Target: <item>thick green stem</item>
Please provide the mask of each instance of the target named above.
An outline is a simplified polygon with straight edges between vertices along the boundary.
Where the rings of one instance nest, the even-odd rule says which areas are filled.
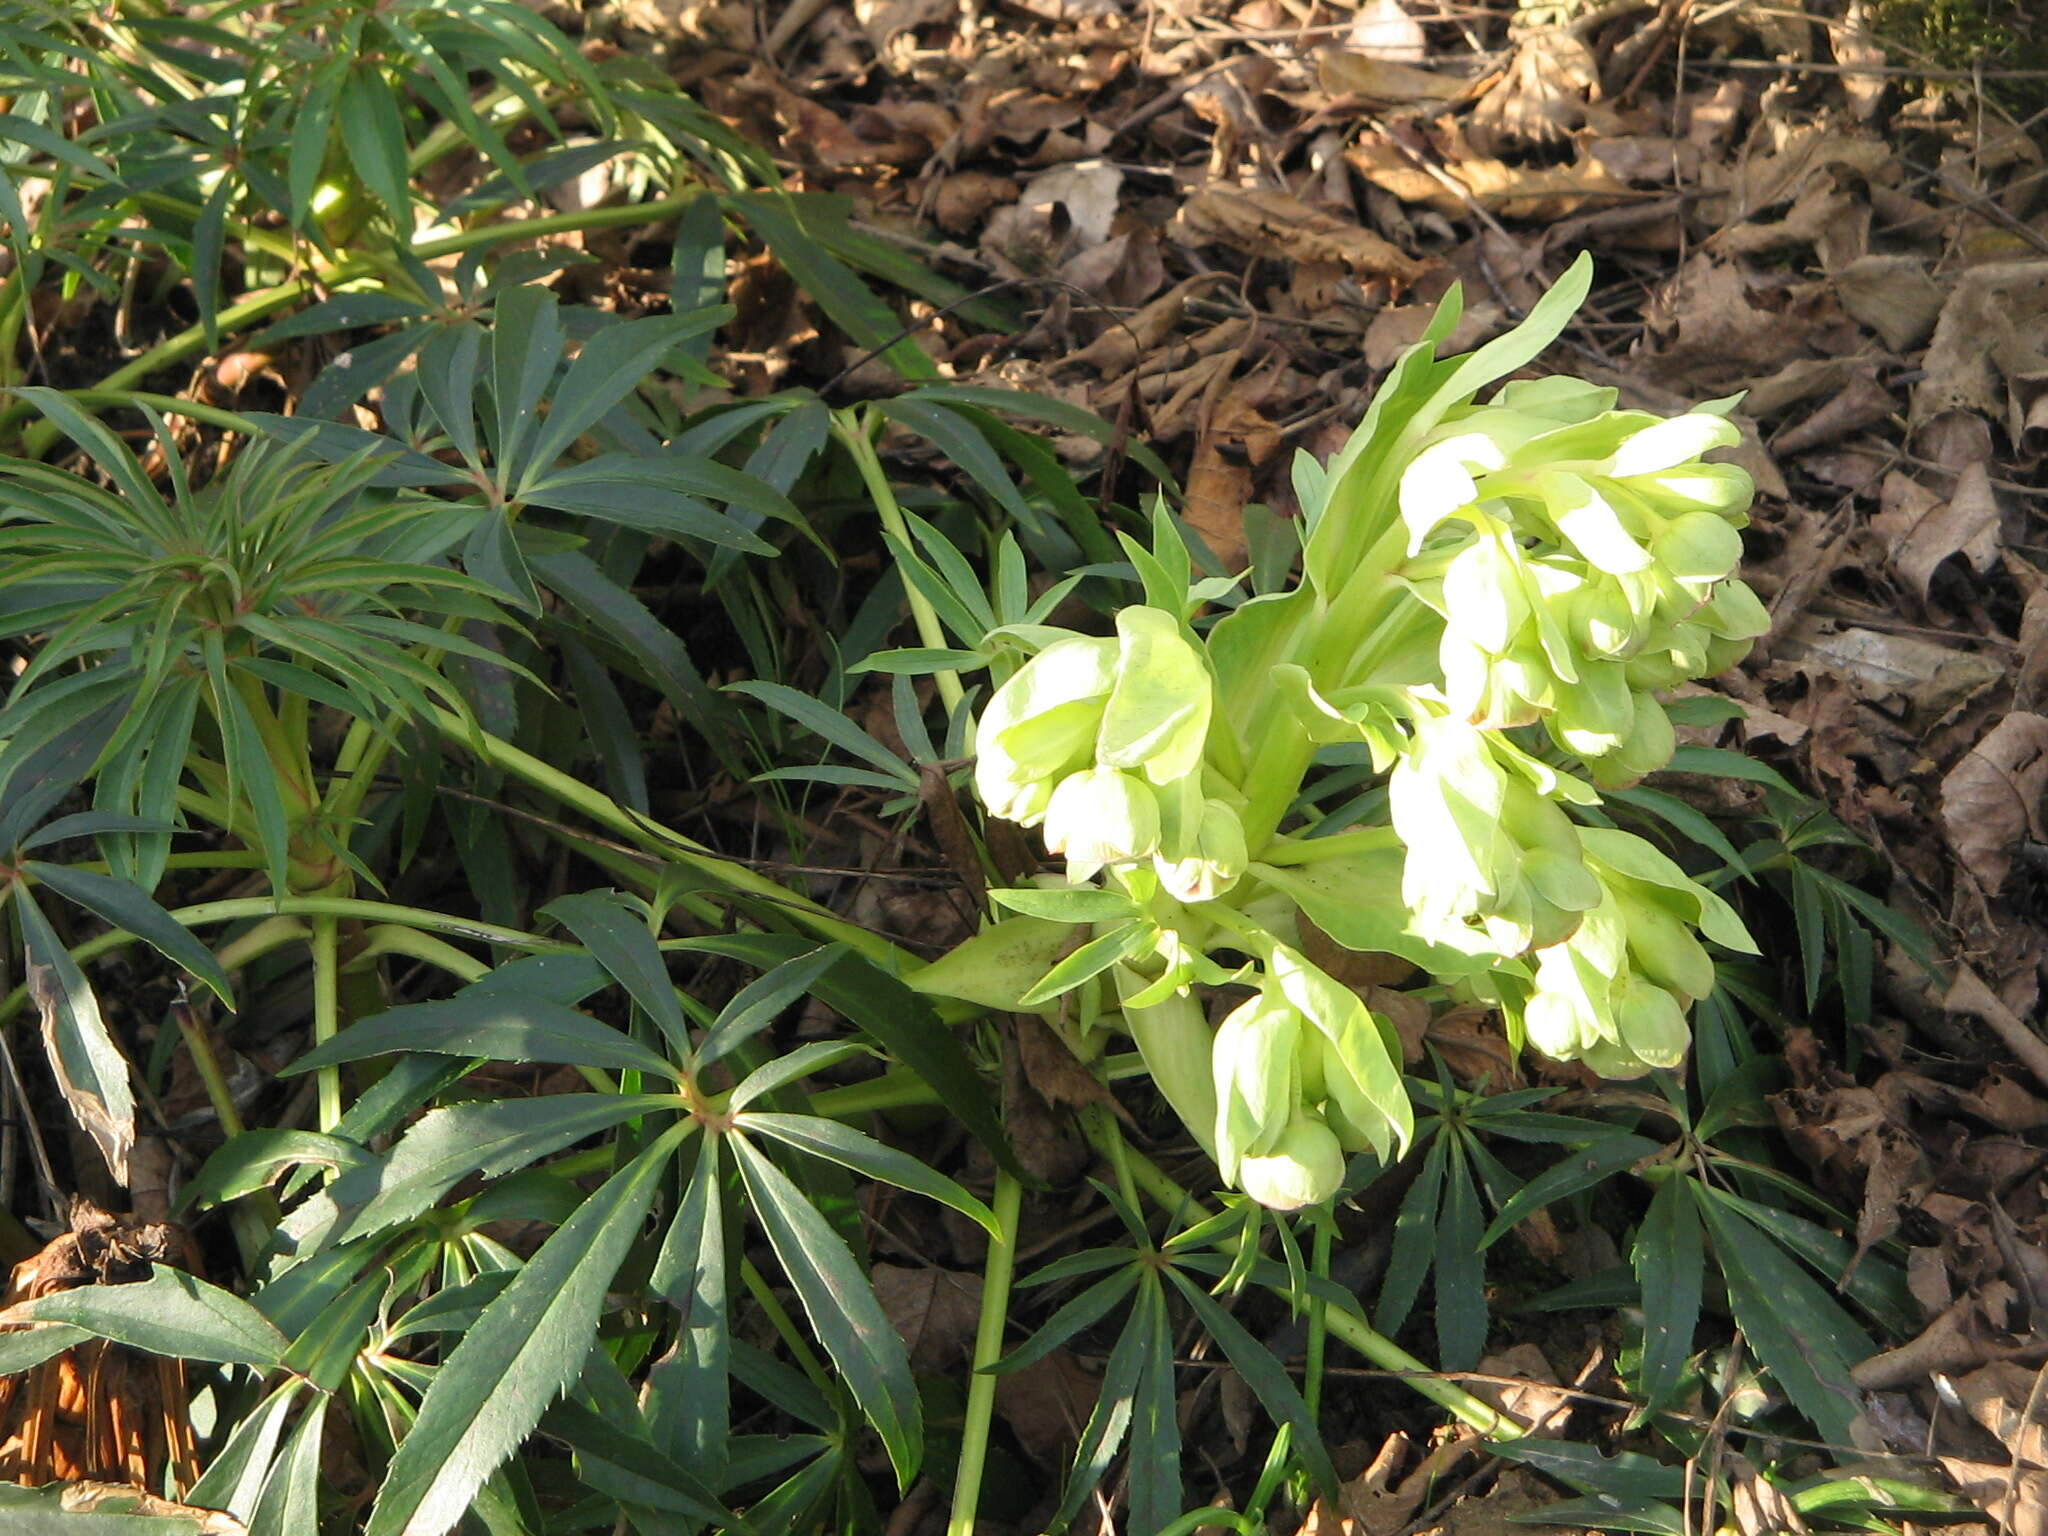
[[[313,963],[313,1041],[316,1048],[334,1038],[339,1026],[338,986],[338,918],[328,913],[313,918],[310,945]],[[318,1121],[321,1132],[330,1134],[341,1119],[343,1112],[339,1066],[321,1068],[318,1073]]]
[[[1022,1185],[1014,1176],[998,1169],[993,1196],[993,1209],[1000,1235],[991,1239],[985,1268],[979,1320],[973,1354],[973,1375],[969,1380],[948,1536],[973,1536],[998,1385],[991,1369],[1002,1355],[1020,1222]]]
[[[323,915],[399,924],[476,942],[536,952],[567,951],[574,946],[503,927],[396,904],[336,896],[265,896],[219,900],[172,910],[168,915],[187,928],[251,919],[271,919],[276,926],[260,925],[219,951],[216,958],[229,970],[306,935],[305,926],[292,920]],[[133,936],[115,929],[70,948],[72,959],[82,965],[138,942]],[[25,984],[0,999],[0,1026],[12,1019],[29,1001]]]
[[[886,531],[908,552],[914,553],[916,546],[877,451],[872,434],[874,418],[857,416],[849,410],[833,416],[833,431],[853,460]],[[922,644],[935,649],[947,649],[951,644],[931,602],[914,584],[906,580],[904,593]],[[941,669],[933,674],[938,693],[949,710],[957,708],[965,694],[957,672]]]
[[[1308,1303],[1304,1364],[1303,1394],[1309,1422],[1314,1423],[1318,1420],[1321,1402],[1328,1317],[1328,1303],[1321,1295],[1312,1295]],[[1313,1214],[1314,1229],[1310,1272],[1318,1279],[1328,1280],[1335,1221],[1329,1211],[1325,1210]]]
[[[801,927],[824,940],[843,943],[893,975],[918,963],[911,955],[887,939],[844,921],[820,904],[740,864],[725,859],[694,840],[624,808],[598,790],[445,710],[434,710],[428,720],[454,744],[466,747],[486,762],[589,819],[670,862],[694,870],[735,895],[769,903]]]

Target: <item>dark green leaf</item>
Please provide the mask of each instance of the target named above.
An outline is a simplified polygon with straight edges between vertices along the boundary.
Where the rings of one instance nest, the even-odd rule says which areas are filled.
[[[366,1536],[441,1536],[459,1522],[482,1483],[538,1423],[548,1404],[576,1379],[592,1346],[607,1289],[638,1233],[675,1148],[674,1135],[664,1136],[604,1184],[535,1254],[441,1365],[421,1402],[418,1415],[390,1463],[366,1528]]]
[[[691,1048],[688,1023],[643,908],[636,910],[615,892],[590,892],[557,899],[540,913],[568,929],[657,1027],[679,1059],[687,1057]],[[664,1064],[659,1070],[671,1076],[674,1070]]]
[[[813,1327],[888,1452],[901,1488],[909,1488],[922,1457],[921,1413],[904,1344],[844,1242],[790,1180],[742,1137],[729,1137],[750,1202]]]
[[[1607,1177],[1662,1150],[1662,1143],[1628,1133],[1614,1133],[1592,1142],[1534,1178],[1503,1207],[1481,1238],[1482,1243],[1489,1246],[1515,1224],[1537,1210],[1604,1181]]]
[[[165,1357],[276,1368],[288,1348],[284,1337],[253,1305],[180,1269],[158,1263],[147,1281],[124,1284],[96,1284],[55,1291],[16,1304],[3,1314],[9,1323],[35,1320],[64,1323],[128,1347]]]
[[[1637,1234],[1632,1256],[1641,1291],[1645,1333],[1637,1391],[1643,1412],[1664,1408],[1681,1385],[1699,1314],[1705,1266],[1701,1225],[1690,1178],[1670,1177],[1659,1186]]]
[[[283,1075],[294,1075],[385,1054],[414,1051],[509,1062],[548,1062],[620,1070],[638,1070],[673,1079],[677,1070],[664,1058],[617,1029],[575,1010],[537,998],[523,999],[467,992],[455,998],[394,1008],[353,1025],[283,1069]]]
[[[89,871],[30,860],[23,867],[52,890],[99,916],[116,929],[135,935],[206,984],[229,1009],[235,1006],[228,976],[211,952],[141,890],[129,882]]]

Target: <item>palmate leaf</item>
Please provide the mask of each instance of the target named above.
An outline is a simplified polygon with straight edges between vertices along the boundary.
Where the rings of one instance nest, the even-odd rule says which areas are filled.
[[[358,1022],[283,1069],[282,1075],[296,1075],[350,1061],[409,1050],[496,1061],[557,1063],[615,1070],[637,1070],[673,1080],[677,1070],[667,1059],[615,1028],[574,1009],[540,999],[466,993],[451,999],[397,1007]]]
[[[0,1484],[0,1522],[11,1536],[198,1536],[202,1529],[199,1513],[171,1516],[143,1515],[111,1508],[81,1510],[58,1503],[66,1488],[55,1486],[33,1489]]]
[[[861,957],[848,954],[818,978],[809,990],[926,1082],[1006,1170],[1026,1178],[1005,1133],[991,1093],[956,1035],[942,1023],[928,1002],[895,977],[883,972]],[[739,934],[689,939],[685,947],[701,952],[726,955],[763,969],[813,949],[807,940],[785,935]]]
[[[366,1236],[415,1218],[471,1174],[497,1178],[633,1118],[674,1111],[674,1098],[660,1095],[562,1094],[533,1099],[458,1104],[427,1112],[378,1163],[351,1171],[289,1214],[282,1233],[295,1252],[308,1253],[349,1238]],[[451,1064],[450,1071],[460,1077],[462,1068]]]
[[[211,952],[140,889],[127,881],[89,871],[32,860],[22,867],[50,889],[90,911],[114,927],[140,939],[206,984],[229,1009],[235,1006],[227,975]],[[131,826],[113,830],[134,830]]]
[[[1327,1499],[1338,1498],[1338,1480],[1316,1425],[1302,1397],[1281,1361],[1212,1297],[1176,1268],[1167,1272],[1206,1329],[1259,1400],[1270,1420],[1291,1430],[1291,1446]]]
[[[1145,1275],[1129,1318],[1111,1354],[1099,1385],[1096,1402],[1080,1440],[1058,1509],[1047,1524],[1047,1531],[1056,1536],[1071,1523],[1094,1488],[1099,1484],[1131,1426],[1135,1401],[1148,1363],[1163,1347],[1171,1364],[1171,1337],[1166,1332],[1165,1311],[1157,1275]],[[1137,1529],[1135,1509],[1131,1528]],[[1173,1472],[1178,1484],[1178,1465]]]
[[[540,915],[564,925],[611,978],[624,988],[637,1007],[654,1023],[679,1059],[687,1058],[691,1049],[688,1023],[663,956],[650,929],[646,909],[615,892],[591,892],[562,898],[543,908]],[[658,1070],[673,1075],[665,1062]]]
[[[792,1182],[743,1136],[728,1136],[751,1205],[814,1330],[868,1420],[881,1437],[902,1488],[910,1487],[922,1458],[922,1419],[906,1349],[846,1244]]]
[[[1448,1370],[1475,1368],[1483,1352],[1490,1319],[1485,1292],[1485,1257],[1479,1241],[1483,1220],[1478,1196],[1462,1137],[1450,1139],[1442,1204],[1437,1223],[1435,1278],[1436,1322],[1441,1368]]]
[[[843,944],[827,944],[779,963],[741,989],[723,1008],[697,1047],[696,1059],[701,1065],[719,1060],[765,1029],[799,998],[812,990],[849,953]]]
[[[367,1524],[365,1536],[441,1536],[456,1525],[487,1478],[538,1423],[548,1404],[578,1378],[593,1343],[605,1292],[640,1228],[684,1128],[677,1126],[604,1184],[541,1248],[468,1332],[436,1373],[392,1462]]]
[[[264,1532],[266,1536],[319,1536],[319,1495],[321,1487],[321,1453],[326,1416],[323,1405],[315,1405],[302,1414],[281,1457],[273,1467],[249,1521],[251,1529]]]
[[[747,1111],[735,1117],[735,1128],[768,1137],[875,1179],[931,1198],[973,1219],[994,1237],[1001,1237],[992,1211],[953,1181],[906,1153],[886,1145],[843,1123],[821,1117]]]
[[[671,1459],[696,1469],[712,1487],[724,1486],[729,1451],[730,1411],[727,1265],[718,1137],[705,1137],[680,1208],[666,1233],[652,1276],[652,1285],[675,1309],[677,1333],[669,1351],[651,1366],[647,1386],[647,1419],[652,1442]]]
[[[1392,1337],[1404,1326],[1434,1257],[1437,1226],[1447,1154],[1445,1137],[1437,1135],[1397,1214],[1395,1234],[1376,1309],[1375,1327]]]
[[[1852,1367],[1876,1352],[1872,1342],[1814,1278],[1769,1235],[1709,1188],[1702,1188],[1699,1205],[1727,1291],[1731,1311],[1760,1362],[1824,1439],[1837,1446],[1853,1446],[1853,1424],[1860,1410],[1860,1395],[1851,1375]]]

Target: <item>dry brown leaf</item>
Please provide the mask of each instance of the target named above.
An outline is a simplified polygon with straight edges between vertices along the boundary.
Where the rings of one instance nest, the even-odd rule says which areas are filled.
[[[2000,509],[1985,464],[1977,461],[1961,472],[1948,499],[1944,502],[1903,474],[1895,473],[1886,477],[1880,513],[1872,519],[1871,527],[1887,541],[1889,563],[1921,600],[1927,598],[1935,571],[1949,558],[1960,554],[1980,576],[1997,565],[2002,544]]]
[[[1351,166],[1369,182],[1407,203],[1419,204],[1448,217],[1466,216],[1472,203],[1502,218],[1547,220],[1565,217],[1592,202],[1639,198],[1638,194],[1594,157],[1559,166],[1516,166],[1472,149],[1451,123],[1432,126],[1433,151],[1442,158],[1442,179],[1429,173],[1413,154],[1383,133],[1366,133],[1345,155]]]
[[[2048,1536],[2048,1474],[2032,1469],[2017,1468],[2011,1463],[1986,1463],[1941,1455],[1940,1464],[1961,1493],[1974,1502],[1997,1522],[2001,1536]]]
[[[1455,101],[1472,89],[1471,80],[1362,53],[1340,49],[1325,49],[1316,57],[1318,79],[1322,89],[1332,95],[1360,97],[1375,103],[1398,104],[1432,101]]]
[[[2012,372],[2029,372],[2026,357],[2013,355],[2016,347],[2039,354],[2031,341],[2048,328],[2048,259],[1982,265],[1963,274],[1942,308],[1924,359],[1925,376],[1914,389],[1909,420],[1916,430],[1950,411],[1973,412],[1994,420],[2007,420],[2016,440],[2024,430],[2024,410],[2004,386]]]
[[[1242,570],[1247,557],[1242,513],[1251,493],[1255,471],[1278,452],[1282,441],[1276,426],[1257,409],[1268,393],[1269,374],[1234,381],[1221,374],[1205,398],[1184,496],[1184,515],[1228,572]]]
[[[965,1363],[978,1325],[983,1281],[980,1275],[927,1265],[920,1268],[876,1262],[870,1273],[875,1293],[885,1315],[904,1340],[913,1368],[921,1374],[941,1375],[955,1371]]]
[[[1846,384],[1802,421],[1773,437],[1770,446],[1780,456],[1794,454],[1836,441],[1890,419],[1900,403],[1877,379],[1873,369],[1867,367],[1851,372]]]
[[[1415,304],[1383,307],[1374,316],[1366,331],[1363,348],[1369,367],[1384,372],[1402,354],[1419,341],[1435,316],[1434,305]],[[1498,305],[1481,301],[1466,308],[1452,332],[1437,348],[1438,355],[1449,356],[1470,351],[1506,329],[1507,321]]]
[[[1839,303],[1853,318],[1879,335],[1894,352],[1905,352],[1931,336],[1946,296],[1927,272],[1925,263],[1916,257],[1900,255],[1866,255],[1834,272],[1832,280]]]
[[[2043,842],[2039,808],[2042,794],[2048,787],[2048,716],[2018,711],[2008,714],[1947,773],[1941,784],[1941,818],[1947,838],[1959,861],[1989,897],[2002,890],[2011,868],[2013,848],[2022,841]]]
[[[1514,145],[1551,145],[1564,139],[1586,121],[1588,103],[1599,82],[1598,68],[1589,46],[1569,31],[1558,27],[1521,36],[1503,77],[1481,100],[1471,115],[1472,141],[1486,154],[1496,154]]]
[[[997,1377],[996,1407],[1030,1461],[1050,1477],[1060,1477],[1099,1396],[1099,1381],[1064,1346],[1028,1365]]]
[[[1410,257],[1379,236],[1277,191],[1211,187],[1192,194],[1178,211],[1173,228],[1177,236],[1192,245],[1220,244],[1257,257],[1341,263],[1363,276],[1386,277],[1403,284],[1412,283],[1427,270],[1427,263]]]

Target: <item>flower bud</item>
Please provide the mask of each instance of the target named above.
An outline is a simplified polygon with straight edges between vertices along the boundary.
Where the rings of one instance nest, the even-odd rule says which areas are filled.
[[[1516,556],[1504,549],[1500,537],[1485,534],[1454,556],[1443,575],[1442,601],[1449,625],[1467,642],[1494,656],[1506,652],[1530,611]]]
[[[1635,699],[1630,690],[1626,668],[1634,663],[1584,662],[1579,683],[1561,692],[1556,711],[1544,722],[1551,736],[1560,746],[1590,761],[1619,749],[1634,727]]]
[[[1219,1166],[1226,1180],[1235,1182],[1241,1159],[1270,1150],[1300,1106],[1299,1063],[1304,1034],[1302,1016],[1270,985],[1227,1015],[1217,1030],[1212,1051],[1212,1071],[1217,1104],[1215,1140]]]
[[[1202,657],[1184,636],[1177,618],[1157,608],[1134,605],[1117,614],[1118,639],[1113,688],[1101,717],[1095,757],[1103,765],[1140,772],[1154,785],[1166,785],[1195,771],[1201,762],[1212,711],[1213,685]]]
[[[1586,582],[1573,596],[1568,606],[1571,640],[1583,653],[1595,657],[1625,658],[1640,646],[1645,632],[1644,627],[1631,609],[1618,584],[1607,580]]]
[[[1342,1185],[1346,1159],[1338,1138],[1320,1118],[1300,1110],[1267,1152],[1244,1157],[1239,1164],[1237,1183],[1249,1197],[1270,1209],[1289,1211],[1323,1203],[1333,1197]]]
[[[1071,774],[1054,790],[1044,816],[1044,836],[1049,853],[1067,858],[1070,879],[1087,880],[1105,866],[1149,857],[1159,845],[1160,811],[1153,791],[1141,779],[1113,768],[1094,768]]]

